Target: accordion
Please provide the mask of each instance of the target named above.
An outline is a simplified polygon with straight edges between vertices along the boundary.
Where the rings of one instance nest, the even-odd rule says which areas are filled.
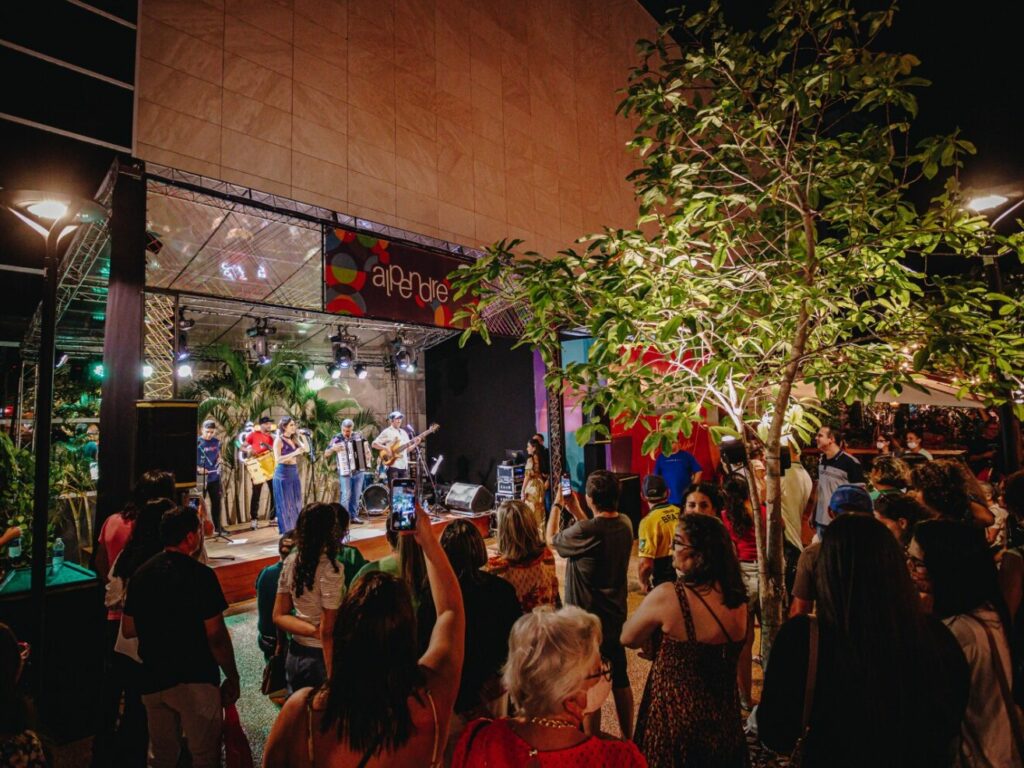
[[[369,443],[357,432],[348,440],[337,438],[335,444],[338,469],[341,476],[347,477],[360,472],[370,471],[372,464],[372,457]]]

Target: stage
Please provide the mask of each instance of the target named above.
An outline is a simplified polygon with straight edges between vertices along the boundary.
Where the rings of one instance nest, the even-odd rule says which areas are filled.
[[[247,524],[227,527],[232,543],[211,537],[207,538],[205,544],[210,566],[214,569],[229,604],[254,598],[256,577],[262,569],[278,560],[278,543],[280,535],[275,523],[261,521],[259,529],[251,530]],[[351,525],[349,532],[349,544],[358,548],[367,561],[374,561],[392,553],[385,537],[385,515],[370,517],[365,525]],[[484,537],[488,536],[491,513],[468,515],[448,513],[432,524],[438,534],[453,520],[462,518],[472,521]]]

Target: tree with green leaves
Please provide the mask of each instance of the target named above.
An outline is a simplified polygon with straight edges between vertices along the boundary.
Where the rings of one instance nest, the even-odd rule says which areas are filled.
[[[539,348],[549,365],[548,385],[581,390],[586,408],[596,407],[628,425],[653,414],[661,418],[643,445],[644,452],[665,451],[713,411],[724,419],[713,431],[749,442],[756,433],[764,441],[767,467],[767,525],[756,514],[765,655],[783,618],[784,598],[779,453],[785,439],[807,440],[816,426],[813,408],[793,397],[798,382],[848,402],[919,385],[912,376],[921,370],[946,377],[991,402],[1005,401],[1024,369],[1021,302],[965,277],[937,277],[922,267],[928,254],[953,254],[966,260],[1007,248],[1022,255],[1021,239],[998,237],[981,218],[964,209],[957,173],[974,146],[956,134],[911,143],[907,135],[916,112],[915,90],[928,84],[912,74],[918,60],[912,55],[875,50],[878,33],[893,23],[896,7],[860,15],[845,0],[777,0],[762,31],[735,30],[714,1],[702,12],[683,11],[653,39],[639,42],[640,64],[633,70],[619,111],[636,121],[635,149],[639,166],[631,175],[640,211],[635,229],[608,229],[585,239],[586,249],[564,251],[550,258],[518,253],[519,241],[499,242],[480,260],[459,270],[456,295],[469,295],[478,301],[460,315],[471,322],[462,339],[475,331],[486,335],[484,318],[508,304],[526,308],[522,343]],[[588,360],[552,366],[563,329],[585,329],[593,339]],[[938,189],[926,206],[913,203],[913,191],[924,183]],[[590,424],[576,434],[581,442],[607,428]]]

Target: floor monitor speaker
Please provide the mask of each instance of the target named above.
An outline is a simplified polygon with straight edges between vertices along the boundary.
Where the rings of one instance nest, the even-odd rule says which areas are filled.
[[[136,441],[133,474],[136,479],[147,470],[166,470],[174,473],[178,488],[189,488],[196,484],[198,416],[198,402],[170,400],[166,401],[137,401]]]
[[[444,503],[452,512],[477,513],[490,511],[493,507],[494,498],[490,491],[484,486],[464,483],[456,483],[451,486]]]

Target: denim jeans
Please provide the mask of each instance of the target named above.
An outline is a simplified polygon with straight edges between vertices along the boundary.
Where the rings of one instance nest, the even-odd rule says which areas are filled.
[[[359,505],[362,493],[366,483],[367,472],[357,472],[348,477],[339,475],[339,480],[340,496],[339,503],[348,511],[350,519],[358,517]]]
[[[299,645],[293,639],[289,643],[285,666],[288,694],[305,687],[319,687],[326,679],[326,668],[322,649]]]

